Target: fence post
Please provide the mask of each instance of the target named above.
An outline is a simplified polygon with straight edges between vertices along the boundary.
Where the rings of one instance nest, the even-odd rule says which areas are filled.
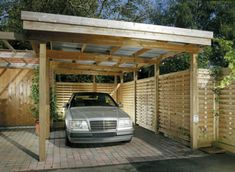
[[[198,131],[199,113],[199,109],[198,90],[198,75],[197,56],[199,55],[195,54],[191,54],[190,73],[190,130],[191,146],[194,150],[195,149],[198,147]]]
[[[158,90],[159,86],[159,75],[160,71],[159,70],[160,64],[158,61],[158,63],[154,65],[154,77],[155,81],[154,79],[155,89],[155,117],[154,124],[155,132],[158,133],[159,131],[159,88]]]
[[[133,73],[134,83],[134,106],[135,118],[133,119],[135,119],[134,123],[136,124],[137,120],[137,116],[136,111],[137,113],[136,107],[137,101],[136,103],[137,100],[136,95],[137,97],[136,91],[138,76],[138,71],[134,71]]]

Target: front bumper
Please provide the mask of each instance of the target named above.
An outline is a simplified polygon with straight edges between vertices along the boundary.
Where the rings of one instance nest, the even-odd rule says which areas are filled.
[[[72,131],[67,129],[66,132],[68,139],[71,143],[106,143],[115,142],[130,141],[132,138],[134,129],[123,130],[121,131],[114,130],[95,132],[82,132]]]

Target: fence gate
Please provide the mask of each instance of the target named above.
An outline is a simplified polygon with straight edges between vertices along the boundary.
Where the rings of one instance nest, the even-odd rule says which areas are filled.
[[[184,142],[186,144],[190,144],[190,74],[189,70],[185,70],[187,71],[178,72],[162,75],[160,75],[159,80],[159,131],[167,135],[168,136]]]

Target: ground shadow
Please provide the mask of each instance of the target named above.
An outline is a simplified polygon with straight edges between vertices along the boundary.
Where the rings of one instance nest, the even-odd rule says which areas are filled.
[[[27,154],[33,158],[37,160],[39,160],[39,156],[33,152],[17,142],[4,134],[5,133],[0,132],[0,137],[4,138],[4,139],[13,145]]]
[[[72,146],[66,146],[65,143],[65,130],[62,128],[54,128],[52,132],[54,132],[54,135],[53,133],[48,140],[53,144],[58,147],[62,147],[60,146],[62,145],[69,148],[98,148],[105,147],[116,146],[126,144],[126,142],[121,142],[105,143],[82,143],[76,144],[74,143],[70,145]],[[55,132],[58,132],[57,135]]]

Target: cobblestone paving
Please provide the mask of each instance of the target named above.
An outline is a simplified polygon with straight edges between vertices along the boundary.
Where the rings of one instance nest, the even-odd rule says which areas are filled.
[[[77,145],[70,147],[65,146],[64,135],[64,131],[56,131],[52,132],[50,138],[46,143],[47,149],[47,158],[45,162],[38,162],[38,138],[32,129],[25,129],[3,130],[0,131],[0,172],[15,171],[25,171],[32,170],[51,169],[66,168],[83,167],[118,164],[147,161],[180,158],[185,158],[205,156],[205,154],[199,151],[193,151],[189,148],[179,143],[141,128],[137,128],[135,132],[135,136],[130,143],[97,144],[81,145]]]

